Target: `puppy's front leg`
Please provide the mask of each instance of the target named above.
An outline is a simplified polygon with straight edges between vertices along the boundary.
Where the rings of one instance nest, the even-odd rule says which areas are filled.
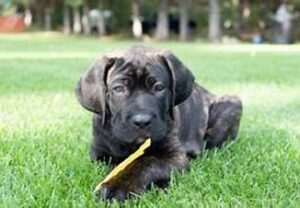
[[[112,200],[123,201],[130,196],[142,193],[151,183],[158,184],[164,184],[170,180],[171,171],[175,170],[180,171],[186,169],[188,164],[188,160],[185,154],[177,151],[173,152],[172,151],[167,153],[163,152],[160,152],[160,155],[154,154],[146,154],[137,159],[116,176],[107,182],[102,185],[102,189],[96,194],[106,200]]]

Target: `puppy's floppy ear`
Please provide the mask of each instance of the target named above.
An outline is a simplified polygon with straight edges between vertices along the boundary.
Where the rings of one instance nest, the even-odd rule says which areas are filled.
[[[106,78],[108,71],[113,65],[115,62],[115,58],[102,57],[102,58],[94,62],[90,67],[86,74],[83,75],[80,79],[75,90],[77,99],[82,106],[88,110],[98,114],[102,116],[103,122],[104,124],[105,119],[106,101],[105,103],[106,91]]]
[[[173,88],[174,106],[179,104],[186,100],[188,98],[192,91],[194,82],[194,76],[182,62],[170,52],[166,51],[167,52],[163,52],[162,56],[164,60],[172,75],[173,83],[172,82]]]

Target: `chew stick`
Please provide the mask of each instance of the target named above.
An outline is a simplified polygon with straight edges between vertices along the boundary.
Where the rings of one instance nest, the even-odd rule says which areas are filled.
[[[144,154],[144,152],[151,144],[151,140],[149,137],[139,148],[138,150],[137,150],[133,153],[127,158],[112,170],[101,183],[97,185],[94,192],[96,192],[101,189],[102,185],[110,180],[114,177],[116,176],[130,164],[139,157]]]

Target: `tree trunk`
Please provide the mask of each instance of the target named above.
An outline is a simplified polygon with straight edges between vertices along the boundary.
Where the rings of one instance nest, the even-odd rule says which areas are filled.
[[[44,27],[45,31],[50,31],[52,28],[52,17],[51,19],[52,8],[48,7],[46,9],[45,7],[45,12],[44,16],[45,14],[44,21]]]
[[[63,17],[63,23],[64,29],[63,27],[64,34],[70,34],[71,30],[70,25],[70,7],[65,3],[64,2]]]
[[[239,0],[238,4],[238,13],[235,30],[237,37],[241,38],[244,31],[246,31],[246,20],[249,18],[250,14],[251,10],[250,12],[249,0]]]
[[[81,31],[81,25],[80,16],[80,12],[79,7],[73,7],[73,30],[74,34],[79,34]]]
[[[275,17],[275,21],[277,22],[278,28],[277,26],[277,31],[275,35],[275,39],[276,43],[281,44],[287,44],[292,42],[293,41],[292,34],[292,30],[293,26],[292,22],[293,18],[294,15],[289,11],[287,6],[285,2],[283,0],[283,2],[277,9]]]
[[[189,37],[189,24],[188,26],[189,18],[189,12],[190,0],[180,0],[180,40],[183,41],[187,41]]]
[[[220,21],[220,0],[209,0],[209,40],[212,42],[220,42],[221,38]]]
[[[258,25],[260,30],[264,30],[266,25],[266,21],[268,12],[268,7],[267,5],[268,1],[266,0],[260,0],[259,2],[259,6],[260,16],[259,25]]]
[[[104,11],[103,6],[101,1],[99,1],[99,7],[98,5],[99,11],[99,18],[97,22],[97,28],[99,36],[101,36],[101,37],[106,35],[106,27],[105,18],[103,12]]]
[[[89,1],[85,0],[83,2],[83,15],[82,19],[83,31],[85,35],[90,35],[91,33],[91,29],[89,19],[89,9],[90,11],[89,7],[88,2]]]
[[[43,28],[44,26],[44,12],[45,8],[44,3],[40,0],[35,0],[34,7],[36,13],[36,17],[35,17],[37,24],[40,28]]]
[[[161,40],[165,40],[169,38],[169,17],[168,19],[169,11],[169,0],[161,0],[160,2],[158,14],[156,29],[156,33],[155,35],[156,39]]]
[[[132,0],[132,19],[133,23],[132,26],[132,30],[134,37],[138,39],[142,37],[143,33],[142,27],[142,23],[140,15],[140,1],[138,0]]]
[[[100,37],[101,35],[101,37],[106,35],[106,30],[105,19],[103,13],[103,11],[100,11],[100,14],[97,25],[97,29],[99,34]]]

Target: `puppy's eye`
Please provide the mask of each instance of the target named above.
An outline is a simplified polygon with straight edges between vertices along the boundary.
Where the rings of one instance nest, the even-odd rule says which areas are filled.
[[[164,85],[163,85],[159,83],[154,85],[154,90],[157,92],[161,91],[165,89]]]
[[[113,91],[116,93],[125,93],[126,92],[126,88],[124,86],[120,85],[119,85],[115,87],[114,86]]]

